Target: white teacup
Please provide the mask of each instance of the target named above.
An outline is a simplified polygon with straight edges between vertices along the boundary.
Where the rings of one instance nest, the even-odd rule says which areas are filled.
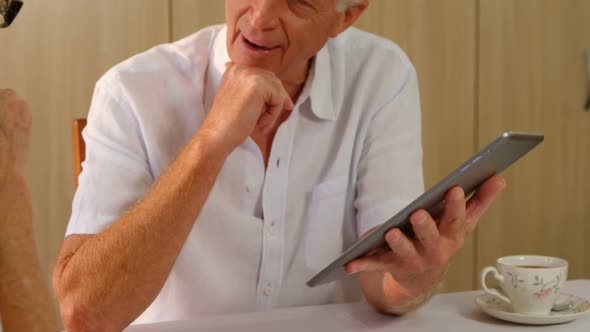
[[[567,277],[568,269],[568,262],[560,258],[544,256],[520,255],[518,256],[508,256],[499,258],[496,263],[497,268],[491,267],[484,268],[481,273],[481,283],[486,292],[512,305],[514,312],[528,314],[546,314],[550,312],[558,297],[561,289]],[[491,272],[499,283],[502,293],[487,287],[485,281],[486,275]]]

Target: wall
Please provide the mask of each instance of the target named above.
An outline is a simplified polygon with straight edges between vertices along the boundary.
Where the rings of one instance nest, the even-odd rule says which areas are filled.
[[[545,143],[507,172],[508,188],[491,211],[483,219],[478,234],[476,269],[493,263],[496,257],[509,254],[528,253],[560,256],[570,261],[569,278],[590,278],[590,206],[589,202],[590,174],[590,112],[583,110],[589,88],[585,73],[584,50],[590,47],[590,1],[584,0],[481,0],[479,42],[480,46],[477,133],[477,142],[480,147],[499,132],[506,129],[541,132],[545,134]]]

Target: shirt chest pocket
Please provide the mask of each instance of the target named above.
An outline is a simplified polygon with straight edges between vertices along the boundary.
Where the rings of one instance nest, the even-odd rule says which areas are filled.
[[[348,181],[348,176],[340,176],[325,181],[314,187],[311,193],[310,202],[306,218],[305,245],[305,263],[310,269],[317,270],[321,270],[335,259],[343,252],[344,226]]]

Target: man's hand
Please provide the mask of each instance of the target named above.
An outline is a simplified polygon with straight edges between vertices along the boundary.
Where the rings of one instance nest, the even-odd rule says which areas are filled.
[[[215,97],[213,105],[202,126],[200,131],[219,139],[227,148],[232,149],[239,145],[257,128],[266,133],[271,130],[278,117],[284,109],[292,110],[294,105],[279,79],[272,72],[261,69],[228,63],[221,84]]]
[[[0,89],[0,188],[4,184],[8,176],[12,175],[23,176],[29,147],[31,128],[31,111],[26,102],[18,97],[14,91],[8,90]]]
[[[416,236],[411,240],[396,228],[386,233],[385,238],[391,250],[357,259],[347,264],[346,269],[347,274],[361,272],[360,279],[361,285],[370,303],[383,311],[400,314],[413,309],[416,305],[407,306],[417,299],[427,300],[429,294],[442,278],[450,260],[463,245],[465,237],[474,231],[480,218],[506,184],[503,178],[495,176],[484,183],[467,203],[462,189],[458,186],[447,192],[445,208],[442,216],[436,221],[424,210],[418,210],[411,215],[410,220]]]

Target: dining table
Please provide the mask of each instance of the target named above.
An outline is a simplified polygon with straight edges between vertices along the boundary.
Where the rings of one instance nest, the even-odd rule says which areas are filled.
[[[169,332],[210,331],[249,332],[276,331],[280,332],[301,331],[422,331],[426,332],[459,331],[481,332],[490,331],[506,332],[513,331],[536,331],[585,332],[590,332],[590,315],[586,314],[579,315],[575,320],[562,324],[534,326],[513,323],[493,318],[482,311],[475,303],[475,298],[483,294],[481,290],[440,294],[434,296],[429,302],[413,312],[400,316],[382,315],[365,303],[329,304],[325,305],[285,308],[269,311],[210,316],[181,321],[172,321],[130,326],[124,331],[131,332],[155,332],[164,331]],[[561,291],[585,299],[590,299],[590,280],[575,280],[566,282]]]

